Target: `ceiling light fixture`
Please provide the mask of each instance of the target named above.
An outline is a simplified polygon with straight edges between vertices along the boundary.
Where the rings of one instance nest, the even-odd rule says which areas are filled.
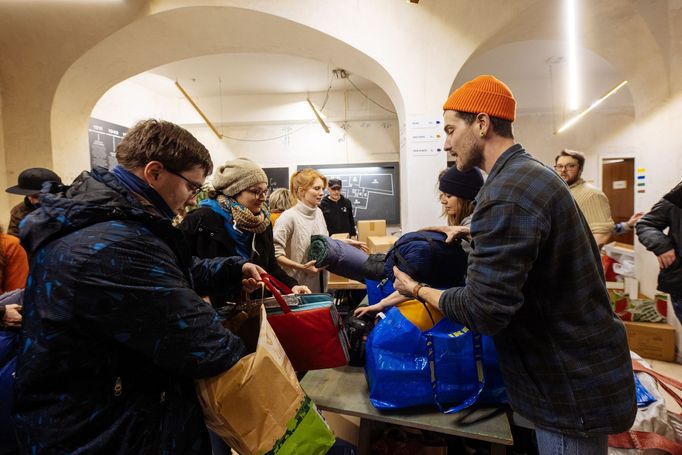
[[[565,48],[567,68],[566,87],[567,107],[569,111],[576,111],[580,106],[580,93],[579,64],[577,56],[578,39],[577,22],[577,0],[564,0],[564,15],[565,21],[564,25],[565,41]]]
[[[555,134],[561,133],[572,126],[588,113],[594,109],[599,105],[606,99],[615,93],[629,82],[625,80],[612,89],[604,95],[599,99],[594,102],[586,109],[566,122],[557,130]]]
[[[330,133],[330,129],[329,128],[324,121],[320,114],[311,101],[310,98],[306,98],[307,101],[314,114],[318,121],[320,125],[326,133]]]
[[[175,85],[202,118],[219,139],[223,139],[223,136],[216,128],[190,96],[183,88],[178,81],[175,81]]]

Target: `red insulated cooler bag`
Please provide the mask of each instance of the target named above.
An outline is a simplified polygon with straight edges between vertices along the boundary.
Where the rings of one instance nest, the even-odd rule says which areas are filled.
[[[331,295],[327,294],[296,294],[297,305],[287,304],[281,293],[292,294],[291,289],[271,276],[264,273],[262,280],[273,295],[280,307],[266,308],[268,321],[274,330],[293,366],[296,371],[302,371],[338,367],[349,363],[349,343]]]

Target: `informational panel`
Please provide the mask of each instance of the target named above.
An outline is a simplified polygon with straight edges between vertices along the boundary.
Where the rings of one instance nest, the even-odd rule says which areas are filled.
[[[111,169],[117,165],[115,154],[116,147],[128,131],[127,127],[115,124],[94,118],[90,118],[88,130],[89,143],[91,167],[99,166]]]
[[[430,156],[441,155],[444,153],[443,144],[444,138],[442,114],[438,113],[431,116],[411,116],[406,125],[406,146],[409,154],[416,156]]]
[[[277,168],[263,168],[264,171],[268,178],[268,186],[270,189],[270,193],[276,189],[281,188],[289,189],[289,167],[279,167]]]
[[[328,178],[337,178],[342,180],[342,194],[352,202],[355,220],[385,219],[388,224],[400,224],[399,166],[397,162],[391,163],[382,163],[331,165],[298,165],[299,170],[310,167],[317,169]]]

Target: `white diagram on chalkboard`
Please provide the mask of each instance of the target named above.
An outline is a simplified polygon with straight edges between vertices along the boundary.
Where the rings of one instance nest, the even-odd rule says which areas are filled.
[[[357,216],[358,209],[367,210],[371,194],[379,194],[389,196],[395,196],[394,189],[393,175],[385,173],[383,174],[349,175],[335,175],[334,177],[342,180],[342,193],[346,198],[350,199],[353,205],[354,216]]]

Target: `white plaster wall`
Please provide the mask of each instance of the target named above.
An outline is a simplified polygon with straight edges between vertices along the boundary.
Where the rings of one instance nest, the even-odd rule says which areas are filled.
[[[3,170],[0,174],[0,230],[5,233],[10,219],[9,211],[11,207],[9,203],[10,201],[9,194],[4,191],[4,189],[11,185],[8,181],[13,175],[7,172],[5,147],[4,134],[4,125],[2,117],[3,112],[2,105],[2,97],[0,94],[0,163],[2,163]]]

